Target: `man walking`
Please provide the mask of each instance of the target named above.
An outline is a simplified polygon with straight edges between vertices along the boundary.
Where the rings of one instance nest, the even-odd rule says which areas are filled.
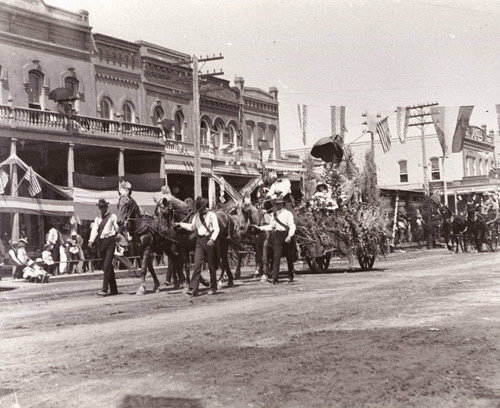
[[[104,199],[99,199],[97,205],[102,215],[95,218],[88,243],[90,249],[95,242],[97,246],[98,252],[102,261],[102,266],[104,274],[103,281],[102,290],[96,294],[99,296],[108,296],[108,286],[110,290],[109,296],[118,294],[113,264],[112,263],[114,255],[116,243],[116,236],[118,229],[117,218],[116,214],[112,214],[108,211],[109,203]]]
[[[208,210],[208,200],[200,196],[195,201],[195,214],[191,223],[185,223],[181,222],[176,224],[189,231],[196,231],[197,235],[194,259],[194,271],[192,276],[187,294],[193,296],[197,296],[201,277],[201,272],[204,259],[206,259],[208,263],[210,274],[210,289],[208,293],[212,295],[216,293],[217,287],[217,282],[216,271],[218,262],[216,256],[215,240],[216,240],[220,231],[217,216],[213,212]]]
[[[273,260],[272,283],[277,285],[281,258],[284,254],[287,260],[289,283],[294,282],[294,244],[292,240],[295,233],[296,227],[293,215],[290,211],[284,208],[284,201],[283,197],[279,197],[272,200],[275,210],[269,225],[259,226],[258,228],[263,231],[273,231],[271,238],[273,253]]]

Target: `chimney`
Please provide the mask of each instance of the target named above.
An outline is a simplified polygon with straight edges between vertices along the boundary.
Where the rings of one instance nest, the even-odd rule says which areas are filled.
[[[275,87],[271,87],[270,89],[269,87],[269,92],[273,97],[273,98],[276,102],[278,99],[278,89]]]
[[[243,77],[235,77],[234,82],[236,86],[241,90],[239,91],[243,91],[244,87],[244,82],[245,82]]]

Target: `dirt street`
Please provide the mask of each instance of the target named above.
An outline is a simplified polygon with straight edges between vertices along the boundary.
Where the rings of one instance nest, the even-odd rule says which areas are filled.
[[[500,407],[500,254],[489,253],[452,255],[441,249],[393,254],[377,263],[375,271],[344,273],[345,262],[332,264],[331,272],[319,275],[301,273],[296,284],[265,285],[246,275],[235,288],[224,289],[216,296],[203,295],[193,299],[181,292],[163,288],[161,293],[135,297],[138,278],[118,279],[120,296],[96,298],[101,282],[92,280],[36,284],[22,283],[16,290],[7,290],[10,282],[2,281],[0,287],[0,407],[13,407],[17,397],[19,407],[169,407],[173,408],[328,407],[429,407]],[[149,290],[153,281],[148,277]]]

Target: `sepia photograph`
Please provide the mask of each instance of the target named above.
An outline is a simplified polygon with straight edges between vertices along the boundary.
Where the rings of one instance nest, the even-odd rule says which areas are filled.
[[[487,0],[0,0],[0,408],[500,408],[500,10],[500,0]]]

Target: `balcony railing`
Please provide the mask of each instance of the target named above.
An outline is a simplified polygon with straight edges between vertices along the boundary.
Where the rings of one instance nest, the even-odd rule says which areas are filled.
[[[25,108],[13,107],[6,105],[0,105],[0,125],[12,127],[27,128],[36,131],[51,131],[86,135],[105,136],[120,139],[126,138],[144,142],[145,141],[154,141],[163,142],[163,130],[159,127],[133,123],[124,122],[80,115],[76,115],[71,119],[67,115],[56,112]]]
[[[86,136],[90,138],[97,137],[105,137],[120,140],[130,140],[140,142],[155,142],[163,144],[165,135],[161,127],[135,123],[123,122],[87,116],[77,115],[71,118],[64,114],[56,112],[25,108],[0,105],[0,127],[27,129],[42,132],[51,132]],[[223,161],[242,162],[248,164],[260,163],[260,153],[254,149],[246,149],[231,153],[214,149],[207,145],[200,145],[201,157]],[[174,154],[182,154],[188,156],[194,156],[194,147],[193,143],[166,138],[165,143],[165,151]],[[287,170],[303,168],[301,162],[288,160],[270,159],[268,163],[269,167]]]

